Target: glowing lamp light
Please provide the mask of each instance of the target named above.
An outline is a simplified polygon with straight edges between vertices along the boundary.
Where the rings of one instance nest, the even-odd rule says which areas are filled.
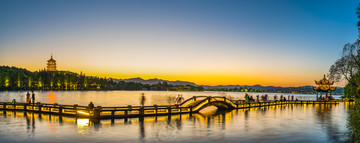
[[[8,87],[9,85],[9,79],[7,77],[5,80],[5,86]]]

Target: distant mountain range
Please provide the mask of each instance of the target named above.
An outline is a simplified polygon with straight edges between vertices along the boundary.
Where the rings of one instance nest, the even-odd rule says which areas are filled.
[[[304,93],[309,93],[314,92],[313,87],[314,86],[310,86],[290,87],[270,86],[255,85],[251,86],[247,85],[224,85],[212,86],[198,85],[192,82],[182,81],[176,80],[178,81],[173,81],[158,79],[157,78],[145,80],[141,78],[137,77],[139,78],[121,79],[115,79],[109,78],[116,82],[120,81],[131,82],[135,82],[144,84],[149,83],[150,83],[150,85],[156,84],[160,82],[166,82],[169,84],[176,85],[180,85],[184,86],[187,85],[198,86],[202,86],[205,88],[230,88],[228,89],[237,88],[245,88],[245,87],[249,89],[249,88],[257,90],[262,90],[266,92],[276,92],[289,93],[293,92]],[[334,93],[342,94],[344,91],[345,90],[341,87],[337,87]]]
[[[120,81],[131,82],[135,82],[144,84],[149,83],[151,85],[156,84],[160,82],[162,83],[163,82],[167,82],[169,84],[176,85],[180,85],[184,86],[186,85],[199,86],[194,83],[185,81],[181,81],[177,80],[178,81],[173,81],[158,79],[157,78],[145,80],[141,78],[137,77],[138,78],[122,79],[117,79],[109,78],[116,82]]]

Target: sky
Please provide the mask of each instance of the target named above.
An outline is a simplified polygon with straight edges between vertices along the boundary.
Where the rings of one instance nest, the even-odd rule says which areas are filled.
[[[52,53],[57,62],[58,70],[82,72],[90,76],[110,77],[121,79],[140,77],[146,79],[156,78],[168,80],[180,80],[193,82],[200,85],[246,85],[283,86],[287,87],[294,86],[315,85],[313,80],[319,80],[327,73],[330,67],[341,55],[342,47],[347,43],[355,41],[358,36],[356,24],[357,20],[355,9],[359,4],[359,0],[229,0],[150,0],[118,0],[9,0],[0,0],[0,65],[15,66],[34,71],[46,68],[46,62]]]

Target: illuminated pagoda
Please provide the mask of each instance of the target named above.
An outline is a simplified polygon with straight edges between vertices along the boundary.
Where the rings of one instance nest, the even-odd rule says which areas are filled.
[[[336,88],[332,87],[329,86],[333,85],[334,82],[332,82],[326,79],[325,74],[323,78],[324,79],[322,79],[318,81],[315,80],[315,82],[317,86],[317,87],[312,88],[316,91],[317,91],[316,95],[316,99],[320,99],[318,98],[318,93],[320,93],[320,98],[321,100],[322,98],[322,94],[325,93],[326,93],[325,96],[326,96],[325,98],[329,96],[327,95],[331,96],[331,92],[335,90],[335,89]]]
[[[53,58],[52,54],[51,53],[51,57],[47,62],[47,71],[57,71],[56,68],[56,62]]]

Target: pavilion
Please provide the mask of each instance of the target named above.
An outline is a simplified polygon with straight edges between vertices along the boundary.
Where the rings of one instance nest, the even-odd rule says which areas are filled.
[[[330,86],[335,82],[331,81],[330,82],[327,78],[326,80],[325,74],[323,78],[324,79],[322,79],[318,81],[315,80],[315,82],[317,86],[318,87],[313,87],[314,90],[317,91],[316,96],[317,101],[318,99],[322,99],[323,98],[322,96],[324,92],[325,94],[325,98],[327,98],[329,94],[329,96],[331,96],[331,92],[335,90],[337,88],[331,87]],[[318,94],[320,93],[320,98],[318,98]]]

